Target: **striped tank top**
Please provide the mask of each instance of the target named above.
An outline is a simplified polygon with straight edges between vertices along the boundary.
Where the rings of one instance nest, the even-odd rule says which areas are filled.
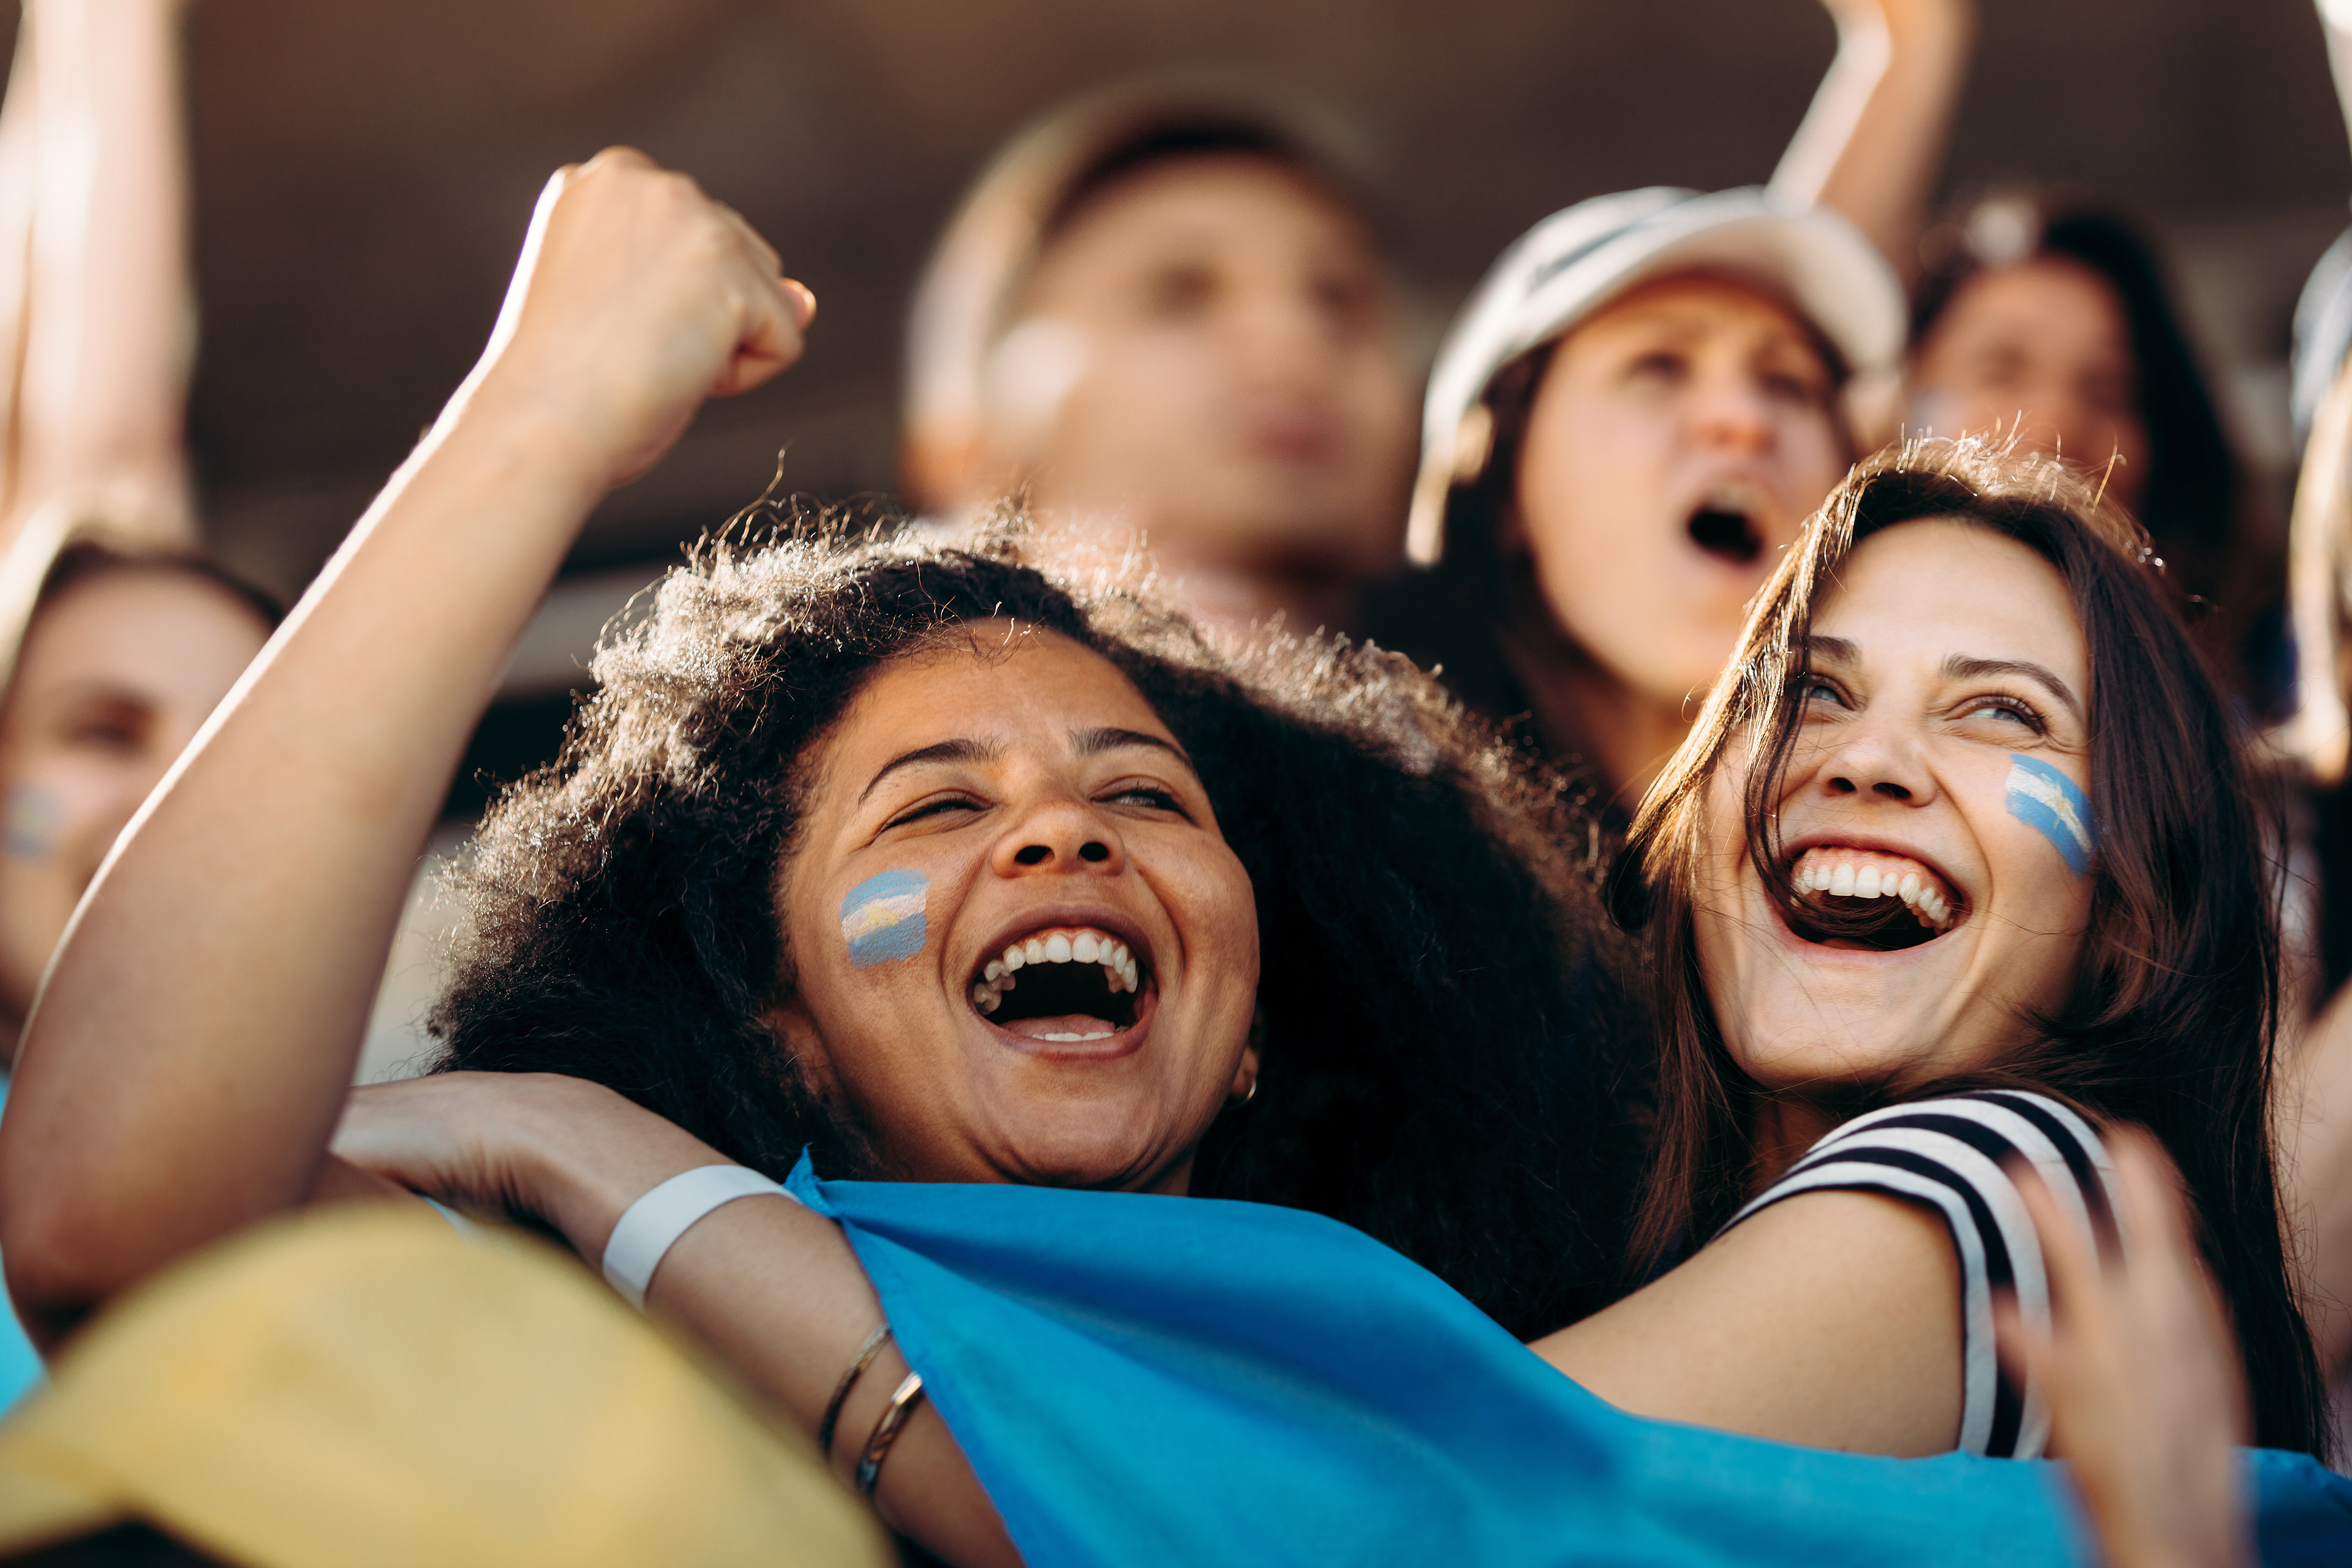
[[[1999,1089],[1888,1107],[1851,1120],[1818,1142],[1783,1176],[1738,1213],[1726,1229],[1781,1199],[1819,1191],[1868,1191],[1926,1205],[1943,1216],[1960,1262],[1964,1400],[1958,1450],[1994,1458],[2039,1458],[2049,1441],[2050,1415],[2035,1386],[2016,1387],[1997,1360],[1992,1310],[1996,1289],[2013,1289],[2026,1322],[2048,1329],[2049,1290],[2035,1230],[2002,1161],[2015,1158],[2031,1163],[2066,1215],[2086,1237],[2114,1236],[2115,1176],[2109,1156],[2091,1124],[2063,1104],[2042,1094]]]

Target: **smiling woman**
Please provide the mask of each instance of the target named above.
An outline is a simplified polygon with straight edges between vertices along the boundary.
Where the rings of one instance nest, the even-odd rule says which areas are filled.
[[[2316,1374],[2284,1263],[2267,1122],[2277,942],[2263,840],[2229,709],[2177,617],[2137,528],[2052,460],[1931,440],[1885,454],[1856,469],[1763,592],[1730,669],[1637,821],[1621,906],[1649,905],[1665,1049],[1660,1155],[1638,1232],[1653,1260],[1794,1194],[1836,1188],[1893,1195],[1947,1216],[1961,1263],[1964,1430],[2032,1448],[2032,1410],[1992,1386],[1989,1288],[2041,1278],[2038,1250],[1986,1215],[2011,1202],[1994,1161],[2006,1151],[2064,1159],[2084,1222],[2097,1226],[2109,1181],[2086,1116],[2147,1126],[2180,1165],[2245,1358],[2260,1441],[2315,1450],[2321,1445]]]
[[[1118,597],[1086,606],[1014,559],[1004,537],[979,554],[860,543],[840,529],[768,511],[797,542],[715,542],[666,584],[647,621],[599,655],[600,687],[559,767],[517,787],[491,812],[458,885],[470,931],[434,1022],[452,1068],[558,1072],[610,1085],[732,1157],[782,1178],[807,1146],[824,1175],[1019,1182],[1253,1197],[1339,1216],[1417,1258],[1522,1334],[1556,1328],[1605,1300],[1630,1186],[1593,1088],[1624,1055],[1611,971],[1598,963],[1599,905],[1564,849],[1574,826],[1419,673],[1393,658],[1294,643],[1218,656],[1186,624]],[[1479,1042],[1435,1058],[1433,1039]]]

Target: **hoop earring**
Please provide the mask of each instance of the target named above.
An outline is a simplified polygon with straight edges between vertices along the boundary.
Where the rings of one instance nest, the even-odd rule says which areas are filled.
[[[1231,1109],[1239,1109],[1246,1106],[1253,1101],[1258,1089],[1259,1080],[1258,1077],[1253,1077],[1246,1090],[1236,1096],[1229,1096],[1226,1105]]]

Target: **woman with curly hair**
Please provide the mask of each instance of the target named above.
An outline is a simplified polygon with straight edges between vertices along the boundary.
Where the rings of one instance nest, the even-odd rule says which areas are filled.
[[[511,638],[601,489],[657,455],[703,395],[756,383],[794,358],[812,305],[738,217],[632,153],[609,153],[551,184],[498,332],[477,374],[100,879],[40,1004],[0,1155],[0,1219],[16,1298],[50,1337],[175,1256],[306,1201],[420,1193],[545,1224],[782,1411],[908,1535],[952,1562],[1559,1560],[1577,1552],[1657,1563],[2071,1559],[2063,1496],[2044,1470],[1952,1456],[1927,1468],[1641,1420],[1579,1388],[1457,1292],[1375,1237],[1412,1248],[1523,1322],[1572,1309],[1591,1250],[1577,1120],[1596,1098],[1557,1038],[1609,1014],[1586,984],[1592,937],[1551,818],[1408,668],[1308,646],[1225,667],[1140,611],[1079,602],[1011,560],[875,542],[712,547],[613,648],[564,760],[503,805],[470,878],[473,943],[439,1018],[456,1069],[351,1097],[344,1089],[411,857]],[[1606,1369],[1620,1405],[1887,1453],[1930,1452],[1937,1384],[1886,1417],[1887,1387],[1944,1345],[1926,1330],[1854,1331],[1948,1274],[1913,1235],[1831,1267],[1868,1197],[1815,1193],[1756,1217],[1640,1332],[1606,1312],[1538,1349]],[[1746,1404],[1691,1400],[1685,1368],[1744,1345]],[[2312,1476],[2287,1461],[2259,1466],[2268,1493],[2309,1496]],[[1528,1246],[1563,1247],[1571,1262],[1527,1272]],[[1711,1345],[1689,1335],[1692,1303],[1712,1308]]]

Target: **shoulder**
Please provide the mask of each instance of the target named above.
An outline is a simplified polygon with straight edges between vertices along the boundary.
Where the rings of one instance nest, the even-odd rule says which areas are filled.
[[[1811,1210],[1825,1194],[1872,1194],[1902,1202],[1940,1221],[1953,1264],[1963,1394],[1958,1445],[1964,1451],[2003,1457],[2036,1457],[2047,1444],[2048,1415],[2036,1388],[2015,1386],[2000,1367],[1994,1331],[1994,1302],[2011,1293],[2029,1324],[2048,1326],[2049,1295],[2039,1237],[2016,1184],[2029,1168],[2048,1190],[2063,1219],[2095,1247],[2115,1237],[2114,1165],[2095,1129],[2084,1116],[2053,1096],[2004,1088],[1957,1094],[1887,1108],[1848,1121],[1823,1138],[1733,1219],[1727,1234],[1764,1223],[1778,1210]],[[1775,1233],[1800,1224],[1784,1216]]]
[[[1821,1191],[1873,1191],[1922,1204],[1941,1212],[1966,1252],[1960,1230],[2008,1232],[2011,1216],[2022,1220],[2012,1172],[2030,1167],[2052,1191],[2063,1211],[2095,1236],[2112,1235],[2113,1165],[2096,1131],[2084,1117],[2053,1096],[2001,1088],[1941,1097],[1882,1109],[1847,1121],[1822,1138],[1730,1222],[1729,1229],[1792,1197]]]

